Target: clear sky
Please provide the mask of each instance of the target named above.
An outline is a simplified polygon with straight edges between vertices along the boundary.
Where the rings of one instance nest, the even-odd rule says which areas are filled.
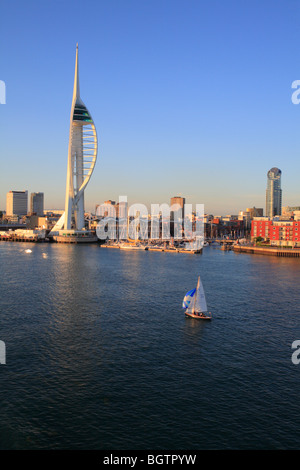
[[[300,107],[291,102],[292,82],[300,79],[300,0],[140,0],[26,0],[0,3],[0,79],[6,82],[6,104],[0,106],[0,209],[5,209],[6,192],[12,189],[45,192],[45,208],[64,208],[70,111],[72,98],[76,43],[79,42],[79,64],[81,96],[93,116],[99,137],[99,151],[96,167],[85,193],[86,211],[107,199],[118,200],[119,195],[127,195],[129,203],[169,203],[170,197],[182,194],[190,204],[204,203],[206,212],[217,214],[236,213],[249,207],[265,207],[266,174],[275,165],[282,170],[283,205],[300,205],[299,182],[300,158]]]

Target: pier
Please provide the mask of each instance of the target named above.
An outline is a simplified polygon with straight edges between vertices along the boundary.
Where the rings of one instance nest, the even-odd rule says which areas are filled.
[[[5,233],[1,233],[0,236],[0,241],[13,242],[27,242],[31,243],[44,242],[46,241],[46,239],[37,234],[30,236],[18,234],[14,232],[9,232]]]
[[[91,233],[86,233],[81,233],[68,234],[53,236],[53,241],[57,243],[77,244],[88,243],[98,243],[99,241],[98,237],[95,234]]]

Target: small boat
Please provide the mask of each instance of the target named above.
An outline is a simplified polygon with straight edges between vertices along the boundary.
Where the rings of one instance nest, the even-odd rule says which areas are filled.
[[[199,276],[198,278],[197,287],[189,291],[184,297],[182,307],[186,309],[185,311],[185,315],[192,318],[203,320],[211,320],[212,316],[210,312],[207,312],[207,305],[204,291],[202,283]]]
[[[124,242],[126,243],[121,243],[119,246],[120,249],[127,250],[148,250],[148,247],[140,244],[132,244],[128,243]]]
[[[33,251],[29,249],[27,249],[26,248],[25,253],[31,253]]]

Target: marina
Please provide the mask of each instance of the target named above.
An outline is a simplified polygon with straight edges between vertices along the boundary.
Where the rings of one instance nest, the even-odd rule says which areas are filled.
[[[118,244],[111,244],[113,245],[105,244],[100,244],[101,248],[110,248],[115,249],[139,251],[139,250],[146,251],[160,252],[175,253],[201,254],[202,252],[202,248],[201,248],[197,250],[188,250],[181,248],[177,248],[155,247],[147,246],[139,245],[141,246]]]
[[[218,245],[221,251],[233,251],[236,253],[241,253],[272,256],[283,257],[300,258],[300,249],[291,247],[287,248],[267,246],[263,246],[259,247],[252,244],[242,245],[237,241],[229,240],[231,241],[221,240],[205,242],[203,247],[198,249],[187,249],[180,247],[175,247],[164,244],[155,246],[150,244],[134,243],[127,242],[101,243],[95,233],[86,232],[82,232],[78,235],[60,235],[49,238],[45,235],[45,232],[24,230],[16,230],[14,231],[0,232],[0,242],[15,242],[36,243],[51,242],[73,244],[89,243],[98,244],[101,248],[116,249],[131,251],[147,251],[173,253],[198,254],[202,254],[204,249],[210,245]]]

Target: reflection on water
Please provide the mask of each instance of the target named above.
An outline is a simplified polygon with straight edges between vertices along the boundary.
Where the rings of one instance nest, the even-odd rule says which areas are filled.
[[[194,345],[199,345],[203,336],[205,332],[205,329],[210,327],[211,322],[206,322],[200,321],[196,319],[190,318],[186,318],[186,320],[184,323],[184,339],[186,344],[189,345],[196,344]]]
[[[206,248],[202,256],[102,249],[97,246],[68,246],[52,244],[31,245],[32,253],[25,253],[28,244],[0,243],[1,282],[0,287],[1,310],[0,339],[6,342],[7,365],[0,368],[0,401],[1,405],[0,448],[177,449],[193,449],[242,448],[297,448],[299,441],[299,416],[297,392],[300,378],[299,368],[291,363],[291,343],[300,338],[299,319],[299,260],[246,255]],[[186,318],[181,307],[183,295],[196,284],[199,273],[202,279],[213,321],[203,322]]]

